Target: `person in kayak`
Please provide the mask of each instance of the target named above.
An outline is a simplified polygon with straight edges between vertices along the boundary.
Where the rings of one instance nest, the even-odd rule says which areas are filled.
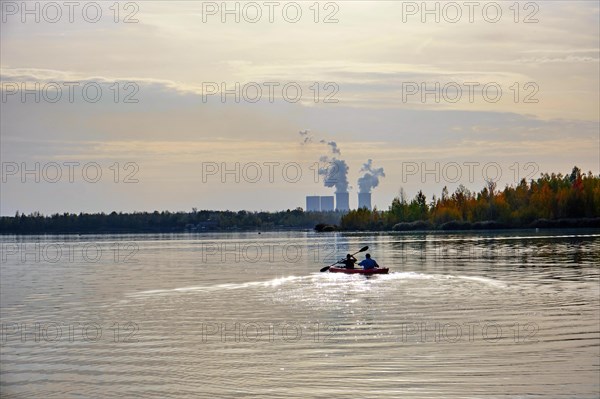
[[[360,262],[359,264],[361,267],[362,265],[364,270],[376,268],[379,268],[379,266],[375,260],[371,258],[371,256],[368,252],[365,256],[365,259]]]
[[[338,262],[344,264],[344,268],[349,269],[354,269],[354,266],[357,261],[357,260],[353,255],[349,254],[347,254],[345,259]]]

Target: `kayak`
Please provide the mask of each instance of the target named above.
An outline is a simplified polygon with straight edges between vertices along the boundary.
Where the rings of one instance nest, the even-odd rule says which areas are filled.
[[[329,272],[335,273],[358,274],[368,275],[377,274],[388,274],[390,268],[382,268],[366,269],[366,270],[361,268],[349,269],[337,267],[330,267]]]

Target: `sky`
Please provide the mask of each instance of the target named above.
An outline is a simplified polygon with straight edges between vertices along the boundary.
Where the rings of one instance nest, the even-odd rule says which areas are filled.
[[[1,2],[0,61],[0,152],[2,167],[0,214],[133,211],[210,209],[221,210],[282,210],[305,206],[305,195],[334,195],[317,170],[334,157],[347,163],[351,207],[356,207],[361,167],[371,159],[373,167],[385,169],[372,193],[374,205],[385,210],[402,189],[410,199],[421,189],[429,199],[446,185],[451,192],[461,183],[475,192],[491,178],[501,187],[548,172],[569,173],[573,166],[600,174],[599,9],[598,1],[476,2],[416,2],[366,1],[228,2],[226,10],[220,1],[80,2],[72,9],[60,2]],[[340,153],[333,153],[329,142],[335,142]]]

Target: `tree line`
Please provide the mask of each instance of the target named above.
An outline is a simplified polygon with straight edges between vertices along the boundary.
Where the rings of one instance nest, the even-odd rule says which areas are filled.
[[[434,196],[429,202],[421,190],[408,202],[402,190],[386,211],[360,209],[351,211],[342,217],[340,226],[341,230],[415,230],[438,229],[449,230],[478,228],[485,229],[531,227],[600,227],[600,176],[595,176],[590,172],[584,175],[578,167],[574,167],[570,174],[543,174],[536,180],[527,181],[523,178],[518,185],[507,186],[500,191],[492,180],[480,191],[475,193],[460,185],[452,195],[445,186],[442,190],[440,197]]]
[[[445,186],[442,190],[440,197],[433,196],[429,202],[421,190],[409,201],[402,190],[386,211],[364,208],[343,213],[335,212],[306,212],[301,208],[276,212],[222,211],[200,210],[193,208],[191,212],[173,212],[165,211],[122,213],[58,213],[46,216],[37,212],[28,215],[17,213],[11,217],[0,217],[0,234],[84,233],[121,233],[226,231],[249,230],[314,229],[321,231],[346,230],[420,230],[439,229],[444,230],[537,227],[600,227],[600,176],[595,176],[590,172],[585,174],[575,166],[570,174],[543,174],[536,180],[527,181],[523,180],[516,186],[506,186],[502,191],[490,180],[480,192],[471,192],[461,184],[452,195]]]
[[[72,233],[128,233],[225,231],[248,230],[305,229],[312,229],[317,223],[338,224],[341,216],[338,212],[305,212],[300,208],[277,212],[219,211],[199,210],[194,208],[191,212],[175,212],[165,211],[122,213],[58,213],[46,216],[38,212],[25,215],[18,212],[12,217],[0,217],[0,233],[9,234]]]

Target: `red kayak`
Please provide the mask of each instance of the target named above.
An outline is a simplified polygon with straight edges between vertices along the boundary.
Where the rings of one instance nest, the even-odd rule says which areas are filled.
[[[358,274],[370,275],[375,274],[388,274],[390,268],[381,268],[367,269],[357,268],[351,269],[336,267],[330,267],[329,272],[335,273]]]

